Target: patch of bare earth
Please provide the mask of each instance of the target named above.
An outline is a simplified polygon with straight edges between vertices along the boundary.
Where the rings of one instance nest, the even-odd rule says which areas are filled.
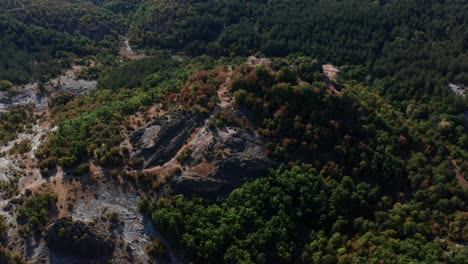
[[[452,164],[454,168],[456,174],[456,178],[459,184],[464,188],[468,188],[468,184],[467,180],[466,180],[461,172],[460,168],[456,161],[452,159]]]
[[[166,113],[163,109],[163,108],[162,104],[157,104],[152,106],[148,109],[144,111],[139,111],[129,117],[130,125],[133,130],[135,130],[142,126],[146,125],[153,121],[157,118],[164,115]]]
[[[326,78],[326,80],[325,80],[328,85],[329,89],[332,93],[336,93],[337,94],[341,92],[336,89],[335,84],[337,83],[340,72],[340,71],[338,68],[331,64],[325,64],[323,65],[322,66],[323,72]]]
[[[133,50],[127,38],[124,38],[123,43],[119,51],[119,55],[123,58],[131,60],[135,60],[140,59],[145,57],[145,55],[143,54],[138,53]]]
[[[247,60],[246,65],[250,67],[260,67],[258,66],[270,67],[272,62],[270,59],[266,58],[258,58],[254,56],[250,56]]]

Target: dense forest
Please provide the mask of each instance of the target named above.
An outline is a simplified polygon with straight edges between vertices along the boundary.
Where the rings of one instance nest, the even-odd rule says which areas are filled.
[[[124,33],[125,25],[124,18],[105,8],[101,8],[85,1],[54,1],[50,0],[32,1],[23,1],[1,1],[0,6],[0,29],[2,33],[0,40],[1,45],[0,58],[0,80],[7,80],[17,83],[25,83],[38,80],[45,81],[58,74],[64,67],[68,67],[73,63],[83,63],[85,58],[89,56],[99,56],[103,62],[108,54],[116,54],[118,49],[118,35]]]
[[[34,104],[12,106],[0,114],[0,145],[9,151],[0,152],[0,157],[35,160],[28,165],[18,162],[18,169],[28,169],[15,175],[16,182],[0,182],[0,194],[12,204],[8,210],[15,213],[15,224],[6,223],[12,219],[0,217],[0,237],[8,238],[8,228],[18,227],[20,237],[44,237],[48,227],[60,215],[72,215],[77,200],[102,198],[96,189],[86,194],[85,188],[124,186],[138,193],[140,214],[132,219],[148,217],[153,226],[168,242],[154,240],[144,251],[157,263],[167,263],[174,253],[186,263],[466,263],[468,234],[468,139],[468,96],[452,93],[448,84],[468,86],[468,4],[463,0],[299,0],[283,1],[245,0],[8,0],[0,2],[0,100],[20,94],[21,85],[32,82],[49,89],[47,110],[37,110]],[[216,191],[209,193],[177,190],[177,181],[189,174],[196,155],[200,155],[204,168],[221,168],[235,147],[196,149],[197,137],[214,141],[208,147],[218,146],[225,135],[240,131],[248,131],[234,142],[240,146],[248,145],[243,141],[255,141],[268,161],[268,169],[251,177],[235,175],[238,184],[227,192]],[[76,64],[79,68],[76,77],[96,81],[96,88],[82,94],[53,90],[50,80]],[[168,148],[183,143],[167,160],[162,158],[153,166],[143,166],[145,155],[139,155],[134,139],[159,126],[158,134],[143,143]],[[27,257],[18,254],[7,238],[0,241],[0,262],[22,263]],[[164,131],[164,124],[175,122],[181,116],[194,123],[194,129],[178,142],[170,136],[184,134],[174,126]],[[13,141],[46,123],[48,131],[33,148],[28,141]],[[103,215],[92,220],[92,225],[99,226],[99,219],[112,220],[106,233],[121,232],[117,213],[104,211]],[[67,181],[83,186],[72,199],[53,189]],[[19,190],[20,178],[28,175],[43,181],[38,190]],[[130,58],[120,55],[126,40],[139,55]],[[121,238],[115,250],[126,254],[135,250]],[[193,189],[213,189],[201,180],[189,183]],[[336,65],[337,77],[331,78],[323,68],[329,64]]]
[[[248,55],[257,52],[270,56],[283,56],[295,53],[310,55],[335,64],[363,64],[373,78],[393,78],[404,83],[412,91],[406,91],[405,95],[444,94],[447,81],[468,83],[468,67],[466,54],[468,47],[468,32],[466,28],[468,8],[464,1],[439,1],[431,0],[385,1],[352,0],[346,1],[323,0],[317,1],[235,1],[223,1],[191,1],[189,6],[186,1],[146,1],[137,11],[131,24],[130,33],[132,41],[140,47],[149,49],[160,48],[183,51],[190,54],[237,55]]]
[[[346,92],[331,94],[321,79],[313,79],[321,74],[304,76],[314,65],[302,58],[295,60],[295,72],[283,65],[272,72],[264,68],[239,67],[231,88],[239,108],[246,107],[255,114],[254,123],[258,125],[258,131],[268,141],[267,150],[273,158],[286,164],[262,178],[250,183],[235,191],[225,200],[218,200],[212,204],[202,199],[188,199],[181,196],[164,197],[151,204],[145,203],[142,209],[151,212],[153,221],[184,248],[199,263],[268,263],[271,259],[277,262],[332,263],[372,263],[382,259],[392,260],[397,263],[405,263],[413,261],[463,263],[465,251],[456,251],[449,257],[440,252],[446,246],[435,237],[450,237],[461,242],[466,240],[466,220],[463,215],[466,208],[466,189],[454,179],[451,159],[466,160],[466,147],[461,144],[466,138],[466,120],[456,115],[433,116],[429,121],[414,124],[364,85],[352,82],[345,85]],[[297,85],[298,77],[307,81]],[[426,129],[435,125],[436,129]]]

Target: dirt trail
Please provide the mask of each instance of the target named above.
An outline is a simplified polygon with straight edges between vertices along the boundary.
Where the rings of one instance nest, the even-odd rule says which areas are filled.
[[[456,174],[456,178],[459,184],[464,188],[468,188],[468,183],[467,181],[461,173],[460,171],[460,167],[458,165],[455,160],[452,159],[452,164],[454,168]]]
[[[119,51],[119,55],[123,58],[131,60],[142,59],[140,58],[146,57],[142,54],[140,54],[136,52],[133,50],[127,37],[121,37],[123,41],[121,42],[123,43]]]
[[[220,86],[220,87],[217,92],[220,102],[218,103],[218,107],[222,108],[220,109],[225,109],[232,108],[233,100],[232,96],[230,95],[228,90],[231,82],[233,71],[233,70],[232,66],[228,66],[228,72],[224,82]]]

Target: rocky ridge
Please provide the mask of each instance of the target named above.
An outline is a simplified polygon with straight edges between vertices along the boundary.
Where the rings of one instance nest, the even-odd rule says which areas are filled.
[[[217,90],[218,102],[211,113],[207,116],[200,114],[185,113],[174,111],[160,117],[155,121],[135,131],[129,138],[131,145],[131,159],[139,159],[135,163],[147,173],[160,176],[165,173],[171,174],[165,180],[169,182],[174,191],[188,195],[224,195],[238,187],[247,179],[252,179],[259,176],[274,164],[266,155],[264,143],[262,139],[256,132],[249,128],[234,124],[229,124],[212,126],[211,123],[216,122],[217,114],[223,112],[240,119],[247,119],[244,115],[233,107],[234,100],[228,90],[231,82],[232,68],[228,68],[225,72],[226,77]],[[268,63],[264,59],[261,63]]]

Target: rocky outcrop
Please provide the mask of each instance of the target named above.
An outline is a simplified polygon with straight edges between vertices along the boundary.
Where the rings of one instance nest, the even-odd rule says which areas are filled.
[[[131,159],[142,159],[141,167],[145,169],[149,167],[161,165],[172,159],[182,147],[187,139],[197,126],[200,121],[200,118],[189,115],[185,115],[178,113],[173,113],[165,116],[152,123],[147,126],[136,131],[131,135],[130,140],[134,151],[131,155]]]
[[[104,259],[111,257],[114,249],[114,245],[112,241],[97,233],[93,228],[81,221],[74,221],[70,218],[63,218],[52,224],[48,229],[46,236],[46,241],[49,248],[60,252],[66,254],[81,258]]]
[[[46,108],[50,98],[55,94],[59,92],[69,92],[76,95],[83,95],[90,91],[95,89],[97,85],[97,81],[91,80],[76,79],[75,70],[70,70],[68,73],[50,81],[46,86],[50,91],[45,94],[41,94],[38,90],[38,83],[31,83],[24,85],[15,87],[15,92],[8,92],[0,91],[0,113],[8,111],[8,108],[12,106],[23,105],[34,105],[39,110],[43,110]]]
[[[47,104],[47,97],[39,94],[38,93],[36,88],[38,84],[33,83],[25,85],[15,88],[17,92],[12,93],[0,91],[0,112],[4,112],[8,111],[8,108],[12,106],[23,105],[29,105],[29,104],[37,106],[40,109],[44,108]]]
[[[252,131],[241,127],[227,127],[219,128],[207,129],[201,132],[191,145],[191,154],[181,175],[175,177],[172,182],[173,189],[179,193],[190,194],[209,195],[214,194],[219,195],[225,194],[242,185],[245,180],[256,178],[261,176],[269,168],[274,164],[266,155],[264,143],[262,139]]]
[[[206,196],[223,196],[242,185],[244,181],[262,176],[267,169],[271,168],[274,164],[267,156],[263,139],[250,128],[249,116],[234,107],[234,99],[228,90],[232,73],[232,69],[227,68],[223,74],[227,76],[217,91],[219,101],[208,116],[200,114],[195,109],[192,114],[170,113],[150,124],[134,132],[129,139],[131,145],[130,166],[158,179],[158,183],[169,183],[175,192],[189,195],[194,194]],[[269,63],[269,60],[258,60],[252,59],[253,63]]]

